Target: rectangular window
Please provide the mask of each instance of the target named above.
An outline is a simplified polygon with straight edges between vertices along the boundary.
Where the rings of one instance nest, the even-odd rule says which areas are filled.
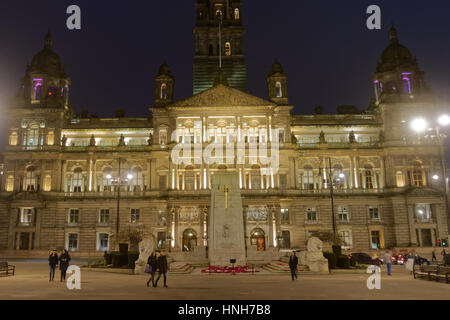
[[[381,242],[380,231],[372,231],[371,233],[371,237],[372,249],[380,249],[381,247]]]
[[[338,220],[341,222],[348,222],[349,220],[349,215],[347,207],[339,206],[338,209]]]
[[[78,250],[78,234],[69,234],[68,237],[68,250],[72,252],[74,252]]]
[[[20,224],[23,226],[32,226],[33,214],[34,209],[32,208],[22,208],[21,211],[20,220]]]
[[[340,238],[342,245],[341,243],[342,249],[350,249],[351,247],[351,243],[350,232],[348,231],[340,231],[338,234],[339,240]]]
[[[311,207],[313,208],[307,208],[307,222],[310,223],[317,223],[318,219],[317,218],[317,211],[315,207]]]
[[[109,249],[109,234],[105,233],[100,233],[98,236],[98,251],[108,251]]]
[[[79,222],[79,209],[70,209],[69,212],[68,223],[71,225],[77,225]]]
[[[130,222],[133,224],[138,224],[140,221],[140,209],[131,209],[131,217]]]
[[[160,145],[164,146],[167,145],[167,131],[163,130],[161,130],[159,135],[160,141],[159,140]]]
[[[101,209],[100,212],[99,219],[99,223],[102,224],[109,224],[110,220],[110,210],[108,209]]]
[[[281,223],[284,224],[290,224],[290,214],[289,209],[281,209]]]
[[[167,189],[167,176],[165,175],[161,175],[163,176],[159,176],[159,190],[163,191]]]
[[[426,223],[431,221],[432,219],[432,214],[431,205],[429,204],[416,204],[414,209],[415,211],[415,215],[416,221],[423,223]]]
[[[370,220],[380,220],[379,209],[378,207],[369,207],[369,212]]]

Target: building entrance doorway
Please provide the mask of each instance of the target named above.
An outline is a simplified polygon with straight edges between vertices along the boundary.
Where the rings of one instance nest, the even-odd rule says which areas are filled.
[[[183,236],[183,252],[190,252],[194,251],[194,250],[197,245],[197,233],[192,229],[188,229],[184,231]]]
[[[254,229],[251,234],[251,245],[257,247],[257,251],[265,251],[266,247],[265,242],[265,232],[261,229],[257,228],[259,229]]]

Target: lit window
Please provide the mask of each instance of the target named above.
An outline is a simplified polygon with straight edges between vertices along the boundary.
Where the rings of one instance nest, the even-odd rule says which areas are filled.
[[[277,82],[275,88],[276,86],[276,97],[278,98],[282,98],[283,94],[282,93],[282,86],[280,82]]]
[[[131,209],[131,215],[130,222],[133,224],[138,224],[140,221],[140,209]]]
[[[82,170],[81,168],[78,168],[74,170],[72,184],[72,191],[75,193],[79,193],[83,192],[83,188],[84,182]]]
[[[47,145],[52,146],[54,145],[55,136],[54,131],[49,131],[47,135]]]
[[[44,182],[43,189],[46,193],[47,192],[51,191],[51,177],[50,175],[46,175],[44,179]]]
[[[240,11],[237,7],[234,11],[234,18],[235,20],[239,20],[240,18]]]
[[[21,209],[20,220],[20,224],[23,226],[30,226],[32,225],[33,213],[34,209],[32,208],[23,208]]]
[[[27,149],[31,150],[36,148],[40,145],[42,144],[40,140],[40,129],[38,124],[34,123],[28,127],[24,133],[23,138],[23,144]]]
[[[16,131],[15,131],[11,133],[9,139],[9,145],[12,146],[17,146],[18,142],[18,135]]]
[[[14,190],[14,176],[10,176],[12,175],[8,176],[6,186],[6,191],[9,192],[13,192]]]
[[[226,56],[231,56],[231,46],[230,42],[226,42],[225,47],[225,52]]]
[[[109,249],[109,234],[105,233],[101,233],[99,234],[98,235],[98,240],[97,247],[98,251],[102,251],[102,252],[110,250]]]
[[[166,84],[162,84],[161,87],[161,94],[160,96],[161,100],[167,100],[167,86]]]
[[[165,130],[161,130],[159,136],[159,138],[160,142],[159,140],[160,145],[164,146],[167,145],[167,131]]]
[[[29,167],[27,170],[26,174],[25,183],[25,191],[37,191],[36,178],[35,168],[33,167]]]
[[[396,176],[396,181],[397,187],[404,187],[405,185],[404,176],[402,172],[401,171],[397,171]]]
[[[415,217],[417,221],[422,222],[430,222],[432,215],[431,205],[429,204],[416,204],[415,207]]]
[[[310,166],[306,166],[304,167],[303,180],[303,189],[306,190],[314,190],[314,183],[313,168]]]
[[[39,102],[40,101],[42,97],[43,87],[43,80],[41,79],[34,79],[33,82],[33,91],[34,89],[33,97],[35,102]]]

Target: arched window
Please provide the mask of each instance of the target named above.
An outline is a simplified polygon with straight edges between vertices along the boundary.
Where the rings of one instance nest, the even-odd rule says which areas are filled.
[[[240,10],[237,8],[235,8],[234,13],[234,18],[235,20],[239,20],[240,18]]]
[[[216,16],[219,21],[222,17],[222,10],[218,9],[216,11]]]
[[[338,164],[334,166],[333,171],[333,177],[332,177],[334,184],[336,188],[340,189],[344,187],[344,181],[345,179],[343,171],[342,165]]]
[[[419,161],[415,161],[414,163],[414,167],[411,175],[411,172],[410,175],[410,185],[417,187],[422,187],[426,184],[424,175],[424,171],[422,165],[423,164]]]
[[[403,74],[402,75],[402,86],[403,86],[402,90],[404,94],[412,95],[411,80],[411,73],[405,73]]]
[[[26,172],[25,183],[25,190],[28,191],[36,191],[37,189],[36,175],[35,171],[36,171],[35,167],[28,167]]]
[[[363,168],[365,169],[365,174],[364,172],[365,178],[365,183],[366,189],[374,189],[373,180],[373,174],[372,167],[371,165],[367,165]]]
[[[83,192],[84,181],[83,177],[83,173],[81,168],[76,168],[73,173],[72,185],[72,189],[71,191],[75,193],[79,193]]]
[[[26,130],[24,134],[23,145],[28,149],[33,149],[37,148],[40,144],[40,128],[38,124],[36,123],[31,123],[26,129]]]
[[[265,242],[265,232],[261,229],[259,228],[255,228],[251,233],[251,245],[257,247],[257,251],[265,251],[266,247]]]
[[[311,166],[306,166],[304,167],[303,178],[303,189],[306,190],[314,190],[314,182],[313,167]]]
[[[38,102],[41,100],[43,91],[43,80],[41,79],[34,79],[33,82],[33,91],[34,89],[33,97],[36,102]]]
[[[103,171],[103,175],[102,179],[103,191],[112,191],[112,178],[113,180],[112,173],[112,169],[110,168],[105,168]]]
[[[282,93],[282,86],[280,82],[276,82],[276,87],[275,85],[276,91],[276,97],[278,98],[282,98],[283,94]]]
[[[161,100],[167,100],[167,86],[165,83],[161,85],[161,94],[160,96]]]
[[[137,167],[132,170],[131,177],[130,185],[132,186],[132,191],[137,192],[144,190],[144,177],[142,173],[142,169],[138,167]]]
[[[47,192],[51,191],[51,177],[50,175],[46,175],[44,179],[43,187],[43,191]]]
[[[183,236],[183,252],[190,252],[194,251],[196,246],[197,246],[197,233],[192,229],[188,229],[184,231]]]
[[[16,133],[15,131],[11,133],[9,139],[9,145],[12,146],[17,146],[18,142],[18,136],[17,131]]]
[[[231,46],[230,42],[226,42],[225,47],[225,52],[226,56],[231,56]]]
[[[401,187],[400,188],[405,186],[404,176],[402,171],[397,171],[396,176],[396,183],[397,187]]]

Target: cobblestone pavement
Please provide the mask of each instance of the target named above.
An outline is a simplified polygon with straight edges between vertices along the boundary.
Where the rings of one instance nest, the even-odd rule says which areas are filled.
[[[336,273],[328,275],[301,275],[299,281],[291,282],[288,275],[262,273],[257,275],[204,275],[200,274],[182,275],[169,275],[168,280],[169,288],[146,288],[147,277],[86,271],[82,271],[82,290],[68,290],[65,283],[59,282],[59,270],[57,270],[56,281],[51,283],[48,280],[48,264],[43,261],[19,261],[11,263],[16,264],[16,277],[0,277],[0,299],[47,299],[68,300],[72,299],[155,300],[272,300],[337,299],[341,300],[354,299],[364,300],[405,299],[450,299],[450,284],[431,282],[423,280],[414,280],[412,276],[404,267],[393,266],[393,277],[382,276],[381,290],[368,290],[366,284],[369,274]]]

